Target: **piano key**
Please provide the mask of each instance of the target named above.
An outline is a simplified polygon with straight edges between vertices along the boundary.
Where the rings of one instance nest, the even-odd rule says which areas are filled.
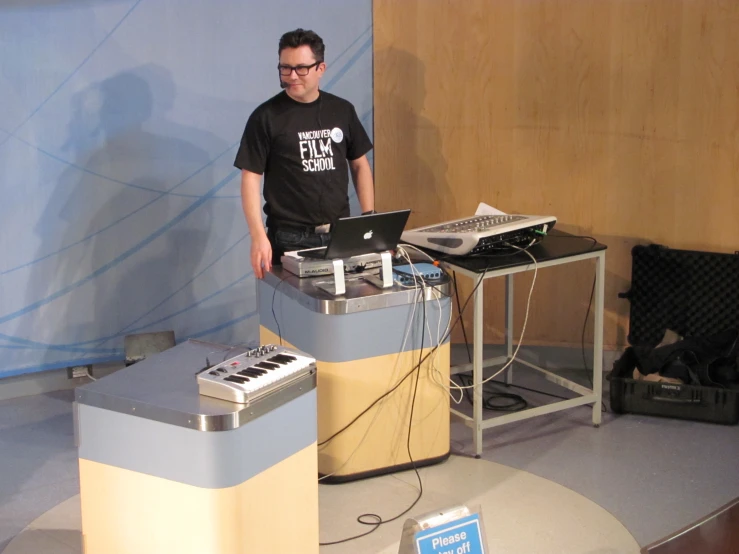
[[[279,354],[267,359],[267,361],[284,365],[284,364],[298,360],[296,357],[283,354]]]
[[[242,375],[248,377],[252,377],[256,378],[261,376],[262,375],[267,373],[266,370],[246,369],[238,372],[239,375]]]

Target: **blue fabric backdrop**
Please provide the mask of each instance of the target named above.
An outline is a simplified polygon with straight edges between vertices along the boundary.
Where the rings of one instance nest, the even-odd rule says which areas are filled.
[[[250,239],[239,200],[239,174],[232,165],[246,118],[258,104],[279,91],[276,71],[278,38],[283,32],[299,27],[316,30],[326,40],[328,69],[323,88],[351,100],[372,137],[372,51],[371,0],[218,0],[4,0],[0,10],[0,377],[80,364],[123,359],[123,337],[128,334],[174,329],[178,341],[191,337],[234,344],[258,342],[258,321],[253,276],[249,261]],[[358,208],[355,195],[350,193],[354,211]]]

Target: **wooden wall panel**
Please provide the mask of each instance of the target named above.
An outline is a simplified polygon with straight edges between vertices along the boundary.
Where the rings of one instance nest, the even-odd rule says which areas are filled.
[[[657,242],[676,248],[728,251],[739,250],[739,2],[733,0],[404,0],[374,0],[375,107],[375,167],[378,208],[412,207],[411,227],[471,215],[480,200],[510,212],[556,214],[561,229],[592,236],[608,245],[605,344],[622,348],[628,329],[628,303],[616,297],[629,286],[631,267],[630,250],[635,244]],[[525,342],[567,345],[579,344],[593,276],[593,264],[583,263],[539,272]],[[499,341],[502,331],[502,283],[486,283],[486,340]],[[517,324],[520,330],[530,276],[516,280]]]

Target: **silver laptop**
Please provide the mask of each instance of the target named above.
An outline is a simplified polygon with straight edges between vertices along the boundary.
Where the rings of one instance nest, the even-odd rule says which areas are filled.
[[[410,209],[344,218],[338,219],[331,229],[331,237],[328,245],[324,247],[301,250],[296,253],[300,256],[311,259],[344,259],[354,256],[365,254],[381,252],[396,248],[406,224],[410,214]]]

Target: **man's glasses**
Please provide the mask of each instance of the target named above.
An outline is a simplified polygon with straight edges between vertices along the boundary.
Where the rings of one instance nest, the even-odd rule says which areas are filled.
[[[299,76],[307,76],[311,68],[315,67],[322,63],[322,61],[317,61],[310,65],[300,65],[296,66],[282,65],[283,64],[278,65],[278,69],[281,76],[285,76],[286,77],[290,76],[293,71]]]

